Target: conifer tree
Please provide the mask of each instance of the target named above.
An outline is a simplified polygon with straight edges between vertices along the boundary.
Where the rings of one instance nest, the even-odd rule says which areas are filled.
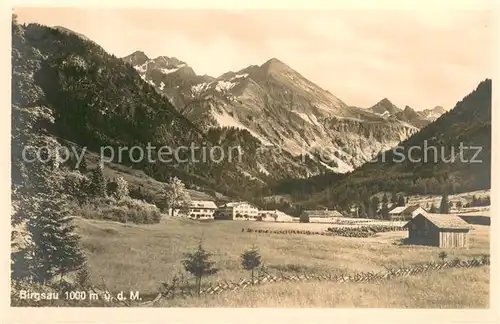
[[[90,193],[92,197],[97,198],[102,198],[106,197],[107,189],[107,181],[104,175],[103,170],[103,164],[99,163],[97,167],[93,170],[92,169],[91,180]]]
[[[445,251],[443,251],[439,253],[438,256],[438,257],[442,260],[443,264],[448,255],[447,254]]]
[[[405,200],[403,195],[400,195],[398,199],[398,206],[405,206]]]
[[[438,211],[438,210],[434,203],[433,202],[429,210],[430,213],[437,213]]]
[[[25,163],[21,183],[24,190],[17,190],[14,199],[14,213],[12,218],[14,223],[23,224],[25,229],[22,233],[25,242],[22,246],[18,245],[13,253],[13,277],[19,279],[23,278],[44,284],[58,275],[62,278],[69,272],[80,268],[86,260],[79,244],[79,238],[76,234],[67,207],[68,196],[64,191],[63,178],[59,170],[58,161],[46,155],[32,163]],[[59,145],[55,140],[44,137],[33,136],[29,143],[36,147],[49,147],[54,151]],[[18,273],[19,264],[23,264],[22,274]],[[47,158],[49,162],[42,162]]]
[[[359,205],[358,213],[358,217],[361,218],[366,218],[367,214],[366,213],[366,209],[364,204],[363,203]]]
[[[252,249],[250,249],[242,253],[241,257],[241,261],[242,267],[246,270],[250,270],[251,272],[252,284],[254,283],[254,269],[260,266],[261,264],[261,256],[257,248],[256,247],[252,247]]]
[[[129,196],[129,191],[128,182],[122,177],[117,177],[115,181],[116,181],[116,188],[114,194],[115,198],[118,200],[122,199],[128,196]]]
[[[387,203],[383,203],[381,211],[381,217],[384,219],[388,220],[389,218],[389,209]]]
[[[478,206],[477,205],[478,200],[477,197],[475,195],[473,195],[471,204],[469,205],[472,207]]]
[[[83,173],[87,172],[88,168],[88,167],[85,157],[83,157],[78,167],[79,171],[82,173]]]
[[[380,201],[378,197],[377,196],[373,196],[371,202],[371,207],[373,211],[373,216],[376,216],[377,212],[379,208]]]
[[[382,198],[382,202],[383,204],[387,204],[388,202],[388,198],[386,193],[384,191],[384,194]]]
[[[391,202],[392,204],[396,204],[398,203],[398,199],[397,194],[394,190],[391,195]]]
[[[36,217],[30,219],[27,224],[27,228],[31,234],[32,246],[33,266],[32,270],[38,281],[45,282],[51,279],[57,275],[61,275],[61,279],[68,273],[80,269],[83,265],[85,261],[85,257],[79,245],[80,238],[75,232],[75,227],[69,214],[66,203],[63,199],[52,196],[51,199],[44,199],[40,205],[40,214]]]
[[[201,289],[201,281],[203,277],[213,275],[217,273],[218,269],[214,267],[215,263],[216,262],[210,261],[211,254],[203,248],[203,240],[204,239],[200,238],[197,249],[194,252],[185,254],[186,259],[182,261],[185,270],[194,276],[196,280],[196,284],[197,294],[200,295]]]
[[[444,192],[442,196],[441,202],[439,210],[440,213],[444,214],[448,214],[449,212],[449,205],[448,196],[447,192]]]

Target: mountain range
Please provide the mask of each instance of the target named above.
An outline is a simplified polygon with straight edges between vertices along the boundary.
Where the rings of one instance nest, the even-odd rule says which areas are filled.
[[[411,108],[401,110],[385,99],[369,109],[364,109],[348,105],[340,99],[307,79],[279,59],[273,58],[260,65],[251,65],[236,72],[227,72],[218,77],[199,75],[185,62],[173,57],[161,56],[150,60],[144,52],[137,51],[123,58],[137,70],[143,80],[154,86],[157,91],[167,97],[176,109],[203,130],[213,127],[233,127],[249,131],[262,145],[278,147],[294,156],[307,154],[320,155],[330,171],[341,173],[350,172],[372,158],[380,152],[390,148],[408,137],[433,120],[438,112],[432,109],[434,115],[414,112]]]

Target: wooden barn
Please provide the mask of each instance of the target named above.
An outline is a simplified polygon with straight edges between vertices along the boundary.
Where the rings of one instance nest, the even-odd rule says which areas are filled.
[[[471,229],[470,225],[457,215],[451,214],[433,214],[427,213],[425,214],[418,214],[406,224],[403,227],[408,229],[409,236],[407,240],[411,243],[427,245],[443,248],[469,248],[469,233]]]

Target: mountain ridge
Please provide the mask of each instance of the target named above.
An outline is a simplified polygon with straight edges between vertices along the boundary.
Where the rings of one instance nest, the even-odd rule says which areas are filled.
[[[206,131],[211,127],[229,126],[247,130],[264,145],[278,146],[296,156],[307,154],[313,155],[323,148],[325,152],[325,160],[333,161],[334,166],[330,171],[343,173],[351,171],[370,159],[380,151],[391,147],[408,136],[418,131],[417,127],[406,121],[395,118],[387,119],[366,109],[349,106],[333,94],[307,79],[277,58],[272,58],[259,65],[250,65],[235,72],[231,71],[222,74],[216,78],[207,78],[203,80],[198,76],[183,76],[178,71],[160,74],[161,68],[148,65],[148,71],[137,65],[126,56],[122,59],[134,66],[143,79],[156,87],[157,91],[165,95],[179,111]],[[349,131],[349,127],[359,130],[362,134],[356,134],[354,139],[345,140],[345,133]]]

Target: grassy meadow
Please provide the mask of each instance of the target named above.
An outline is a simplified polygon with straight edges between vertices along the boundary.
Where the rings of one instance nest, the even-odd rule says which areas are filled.
[[[211,296],[191,297],[184,299],[166,300],[159,303],[157,307],[251,307],[332,308],[489,308],[489,267],[470,269],[451,269],[434,272],[426,275],[418,275],[405,278],[398,278],[381,283],[338,283],[326,282],[276,283],[248,288],[243,291],[225,292]]]
[[[165,218],[160,224],[148,225],[124,224],[106,221],[84,219],[77,217],[75,221],[82,238],[82,243],[89,258],[92,282],[97,285],[105,284],[110,291],[138,290],[142,294],[156,294],[162,282],[182,273],[186,274],[181,264],[185,253],[195,249],[199,237],[203,235],[205,248],[213,254],[212,259],[220,270],[215,276],[204,278],[204,282],[223,280],[231,281],[249,278],[250,274],[242,269],[240,263],[240,253],[254,245],[259,248],[263,263],[270,273],[298,274],[344,272],[381,271],[388,267],[396,267],[431,261],[439,261],[438,253],[445,250],[450,260],[456,258],[465,259],[489,254],[489,226],[475,225],[471,235],[471,247],[467,249],[440,249],[433,247],[401,245],[400,241],[407,236],[407,232],[393,232],[381,233],[369,238],[356,238],[321,236],[265,234],[242,232],[242,228],[274,228],[280,224],[246,221],[198,221],[175,218]],[[475,269],[450,269],[430,274],[401,279],[394,279],[381,287],[379,283],[354,283],[342,284],[319,282],[283,283],[273,283],[247,289],[243,292],[226,292],[216,296],[170,301],[164,301],[174,306],[281,307],[303,306],[318,307],[434,307],[438,304],[447,307],[487,307],[488,276],[489,267]],[[473,300],[454,290],[458,287],[463,291],[469,286],[478,293]]]

